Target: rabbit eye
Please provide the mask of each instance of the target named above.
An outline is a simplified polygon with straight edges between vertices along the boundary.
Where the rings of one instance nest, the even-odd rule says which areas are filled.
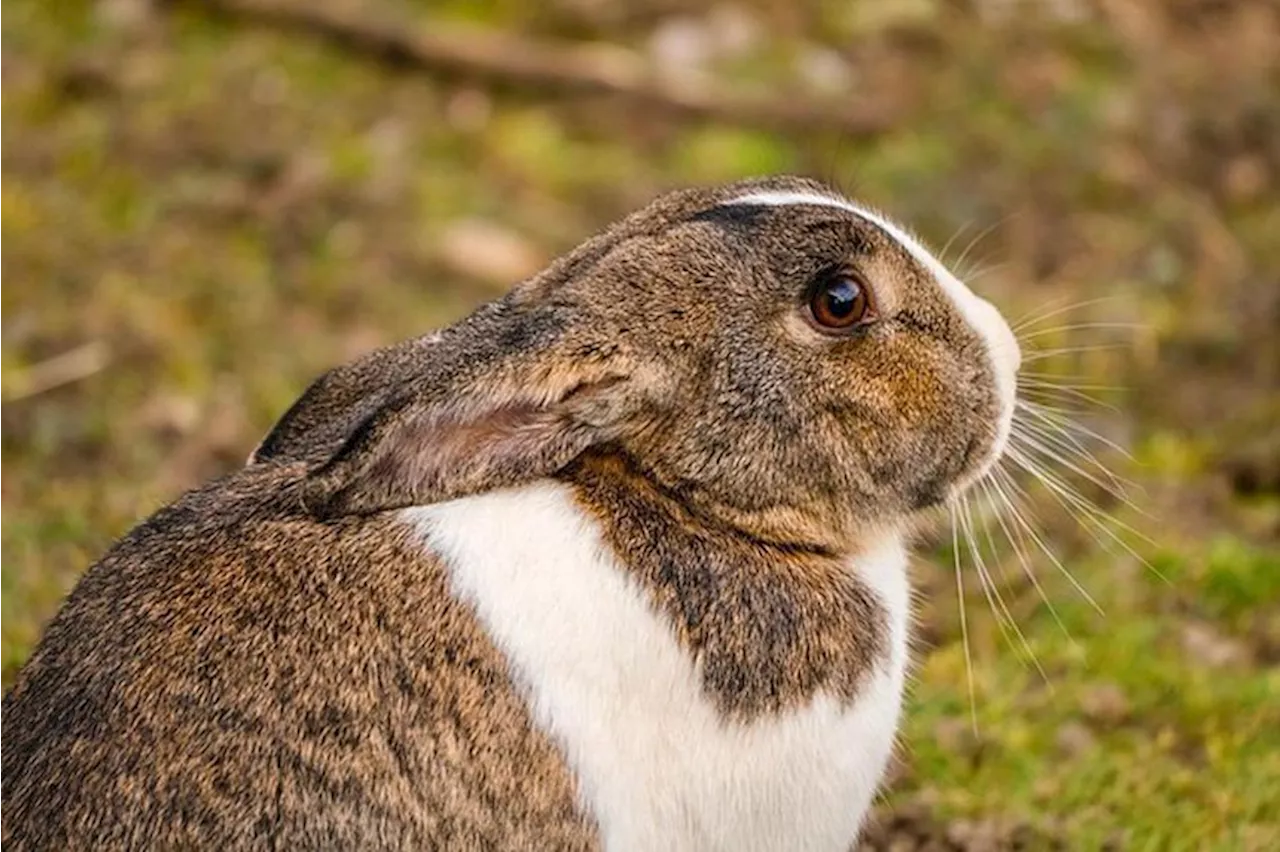
[[[812,323],[817,329],[826,333],[838,333],[851,330],[870,320],[874,314],[869,288],[859,275],[848,270],[840,270],[832,274],[823,276],[818,280],[809,297],[808,312]]]

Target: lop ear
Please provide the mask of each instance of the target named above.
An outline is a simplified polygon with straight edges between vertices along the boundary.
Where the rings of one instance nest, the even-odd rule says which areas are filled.
[[[650,402],[652,385],[640,371],[613,358],[563,366],[521,366],[502,375],[478,377],[467,387],[443,400],[438,392],[408,393],[381,407],[359,427],[335,456],[309,476],[304,497],[309,510],[322,517],[369,513],[436,502],[527,482],[553,474],[587,449],[617,439],[633,426]]]

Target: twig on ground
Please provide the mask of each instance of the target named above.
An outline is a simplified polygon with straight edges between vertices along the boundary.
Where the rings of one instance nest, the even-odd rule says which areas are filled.
[[[109,362],[109,354],[106,345],[96,341],[87,343],[36,364],[11,376],[4,389],[3,400],[7,403],[26,399],[74,382],[80,381],[103,370]]]
[[[882,102],[846,103],[818,102],[801,98],[758,98],[688,81],[676,83],[655,74],[649,64],[622,49],[528,38],[511,34],[424,26],[414,27],[376,17],[366,4],[315,4],[294,0],[191,0],[191,5],[249,23],[313,35],[384,63],[425,71],[445,77],[468,78],[494,84],[576,93],[614,95],[660,111],[735,124],[780,129],[837,131],[853,137],[871,137],[889,130],[896,122],[899,105]],[[166,0],[168,5],[179,5],[183,0]]]

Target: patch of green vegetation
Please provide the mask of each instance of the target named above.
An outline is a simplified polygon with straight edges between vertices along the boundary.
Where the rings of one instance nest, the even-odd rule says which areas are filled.
[[[1249,650],[1212,622],[1188,621],[1179,614],[1182,596],[1191,595],[1208,610],[1225,574],[1237,582],[1274,583],[1274,562],[1246,552],[1238,561],[1211,547],[1207,574],[1141,582],[1137,599],[1121,583],[1106,579],[1107,563],[1078,569],[1106,615],[1072,604],[1056,605],[1070,632],[1063,632],[1043,612],[1020,620],[1044,675],[1020,661],[1017,650],[986,637],[975,640],[974,697],[970,705],[963,649],[953,643],[925,658],[907,714],[908,783],[895,790],[896,797],[926,796],[948,815],[970,817],[1002,812],[1042,815],[1078,848],[1211,849],[1266,848],[1262,841],[1280,829],[1275,786],[1280,775],[1280,672],[1251,658]],[[1253,597],[1246,610],[1276,597]]]

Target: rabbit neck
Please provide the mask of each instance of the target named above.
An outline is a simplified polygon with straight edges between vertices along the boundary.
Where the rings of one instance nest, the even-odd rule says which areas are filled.
[[[867,673],[886,658],[892,639],[890,604],[857,569],[865,554],[835,554],[816,548],[770,542],[738,528],[712,520],[666,491],[624,455],[596,455],[583,458],[563,474],[573,485],[577,503],[591,516],[625,574],[642,589],[651,607],[664,614],[676,641],[702,663],[703,688],[726,716],[748,719],[801,704],[823,690],[852,701]],[[877,547],[893,538],[871,541]],[[879,582],[880,571],[869,580]]]

